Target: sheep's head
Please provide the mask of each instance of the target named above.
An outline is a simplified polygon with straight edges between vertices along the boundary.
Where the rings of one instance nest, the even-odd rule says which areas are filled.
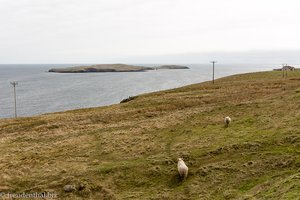
[[[178,158],[178,162],[180,161],[184,161],[183,160],[182,158]]]

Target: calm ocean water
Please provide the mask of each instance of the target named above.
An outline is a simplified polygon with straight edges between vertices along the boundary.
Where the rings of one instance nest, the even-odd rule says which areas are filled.
[[[11,81],[18,81],[17,92],[17,106],[18,116],[31,116],[40,114],[81,108],[94,107],[119,103],[123,99],[134,95],[173,88],[195,83],[211,80],[212,74],[212,65],[185,65],[192,69],[186,70],[160,70],[144,72],[112,73],[97,73],[71,74],[49,73],[47,72],[49,68],[72,66],[75,65],[56,64],[54,65],[0,65],[0,118],[10,118],[14,116],[13,88],[10,84]],[[249,72],[270,70],[277,66],[271,65],[226,65],[216,64],[216,78],[222,77],[234,74]],[[146,66],[155,66],[153,65],[143,65]]]

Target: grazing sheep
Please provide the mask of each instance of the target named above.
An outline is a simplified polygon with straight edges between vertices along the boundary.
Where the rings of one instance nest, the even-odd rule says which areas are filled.
[[[231,119],[228,115],[227,118],[226,116],[224,120],[225,126],[226,127],[228,127],[232,120]]]
[[[187,178],[188,172],[188,168],[184,162],[182,158],[178,158],[178,166],[177,164],[179,174],[181,178],[182,180],[183,178],[183,180]]]

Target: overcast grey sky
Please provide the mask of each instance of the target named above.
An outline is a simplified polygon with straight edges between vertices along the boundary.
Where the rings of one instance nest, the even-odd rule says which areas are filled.
[[[0,63],[107,63],[126,62],[130,63],[145,62],[157,63],[166,61],[171,63],[173,56],[177,62],[193,63],[198,62],[204,62],[204,58],[214,57],[214,52],[218,52],[218,56],[225,54],[244,53],[278,52],[282,52],[283,59],[290,60],[288,52],[298,52],[300,45],[300,0],[295,0],[0,0]],[[195,56],[190,58],[182,56],[178,59],[178,55],[207,55],[197,60]]]

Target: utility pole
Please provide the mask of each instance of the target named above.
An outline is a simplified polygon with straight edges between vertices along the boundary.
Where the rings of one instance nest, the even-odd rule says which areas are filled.
[[[16,87],[18,84],[18,82],[14,81],[12,82],[11,83],[12,87],[13,85],[14,93],[14,104],[15,114],[15,118],[17,118],[17,107],[16,92]]]
[[[217,61],[211,61],[211,62],[213,65],[213,85],[214,83],[214,79],[215,67],[215,63],[217,63]]]

